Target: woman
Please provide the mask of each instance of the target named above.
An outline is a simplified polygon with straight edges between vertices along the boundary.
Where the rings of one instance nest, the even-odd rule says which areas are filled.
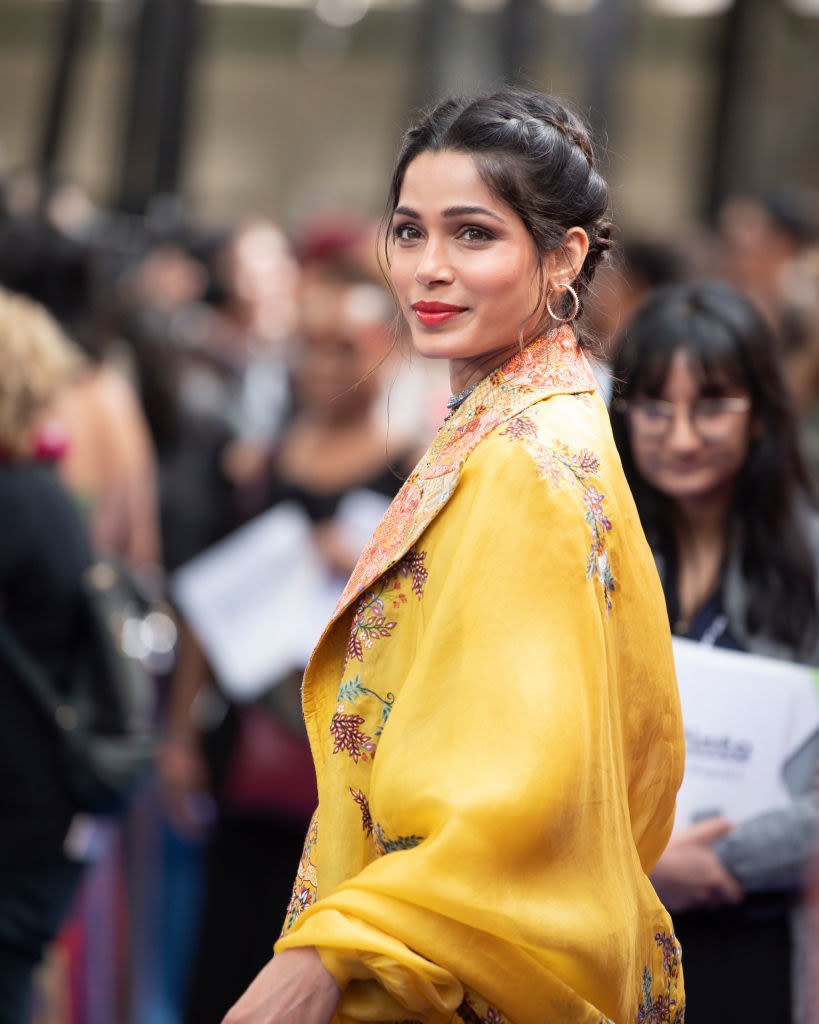
[[[304,711],[317,771],[319,795],[278,952],[227,1017],[229,1024],[293,1021],[534,1021],[683,1020],[682,975],[671,923],[647,878],[669,837],[683,757],[681,721],[659,585],[612,442],[602,401],[570,321],[608,243],[607,189],[595,170],[587,133],[578,120],[552,98],[512,88],[485,98],[443,101],[406,136],[393,179],[385,236],[392,281],[419,354],[449,360],[452,412],[367,545],[304,676]]]
[[[646,534],[658,566],[674,633],[722,647],[819,665],[817,622],[817,568],[819,532],[806,471],[799,454],[795,422],[773,338],[764,321],[732,287],[721,283],[697,283],[662,288],[643,305],[627,328],[612,369],[619,393],[612,410],[613,429]],[[652,874],[658,893],[672,912],[686,956],[687,989],[697,1020],[790,1020],[790,937],[787,912],[794,894],[780,891],[746,894],[718,856],[719,842],[733,826],[719,817],[677,831]],[[800,807],[768,824],[770,851],[794,849],[805,826]],[[764,972],[765,986],[726,986],[726,977]]]
[[[49,428],[49,412],[61,388],[81,365],[79,356],[44,309],[25,298],[0,290],[0,595],[0,629],[16,651],[19,646],[46,671],[58,687],[65,685],[82,629],[80,581],[91,560],[90,547],[78,512],[56,476],[53,460],[59,449]],[[32,972],[64,917],[81,875],[80,826],[73,827],[75,808],[65,788],[55,733],[16,678],[4,654],[0,654],[0,836],[0,1023],[17,1024],[28,1019]]]

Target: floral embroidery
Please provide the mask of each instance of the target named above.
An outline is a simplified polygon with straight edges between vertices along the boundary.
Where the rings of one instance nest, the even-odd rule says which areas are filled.
[[[502,436],[511,436],[517,438],[526,436],[536,440],[537,434],[537,428],[534,422],[528,417],[524,415],[520,415],[510,420],[505,429],[501,433]]]
[[[363,661],[364,650],[371,647],[376,639],[390,637],[397,623],[388,620],[385,611],[385,599],[389,590],[401,591],[397,577],[411,578],[413,591],[420,600],[429,573],[424,564],[426,553],[413,549],[382,576],[375,587],[359,599],[353,616],[345,664],[352,659]],[[405,596],[399,593],[392,603],[395,608],[406,600]]]
[[[369,755],[373,755],[376,747],[371,737],[363,733],[359,727],[364,723],[364,719],[361,715],[344,713],[344,704],[339,704],[330,724],[330,732],[335,740],[333,755],[345,749],[356,763],[360,760],[367,761]]]
[[[353,658],[363,662],[363,652],[365,648],[370,648],[376,639],[389,637],[397,623],[393,621],[388,621],[384,613],[383,594],[388,582],[383,576],[376,588],[361,597],[355,610],[347,650],[347,661]]]
[[[680,961],[681,951],[674,935],[657,932],[655,936],[655,941],[662,951],[665,991],[653,997],[653,978],[648,966],[644,967],[642,986],[643,997],[636,1019],[636,1024],[684,1024],[685,1004],[678,1005],[676,997],[680,978]]]
[[[611,567],[606,546],[605,531],[612,530],[612,524],[603,508],[604,495],[600,494],[593,486],[589,486],[584,495],[584,502],[587,509],[585,520],[591,527],[592,537],[592,546],[587,560],[586,577],[589,581],[596,574],[602,586],[607,612],[612,608],[611,594],[616,588],[616,582]]]
[[[374,738],[378,738],[381,734],[391,712],[396,697],[392,692],[388,692],[385,697],[381,697],[379,694],[363,685],[357,673],[353,678],[341,684],[337,696],[337,701],[340,706],[342,702],[349,702],[355,704],[357,700],[363,696],[368,695],[381,702],[381,717],[380,722],[375,731]]]
[[[520,440],[533,459],[540,475],[550,481],[554,487],[558,487],[566,480],[583,488],[584,518],[591,530],[591,545],[585,567],[586,577],[589,581],[596,575],[602,587],[607,613],[612,607],[611,595],[616,589],[616,581],[611,568],[606,541],[606,533],[612,529],[612,523],[604,507],[605,497],[591,481],[596,475],[600,467],[599,459],[593,451],[586,448],[576,451],[560,441],[547,445],[534,438],[526,426],[514,426],[522,420],[526,423],[530,422],[528,418],[519,416],[513,419],[503,433],[512,435]]]
[[[293,888],[291,899],[288,906],[282,934],[286,934],[290,930],[297,919],[315,900],[318,882],[317,871],[312,856],[318,837],[318,812],[316,811],[309,825]]]
[[[360,790],[355,790],[351,787],[348,788],[355,801],[360,807],[362,815],[362,827],[367,837],[371,836],[373,832],[373,822],[370,811],[368,800],[365,794]]]
[[[336,607],[334,618],[412,546],[452,494],[462,465],[481,440],[496,427],[520,414],[524,409],[549,395],[594,392],[598,386],[571,328],[563,327],[534,342],[479,384],[454,415],[447,420],[431,446],[401,489],[365,548]]]
[[[419,599],[423,596],[423,590],[428,578],[428,571],[424,564],[426,557],[426,552],[417,550],[413,548],[407,554],[390,572],[401,575],[405,578],[410,577],[412,581],[412,590]]]
[[[375,840],[379,853],[383,855],[401,850],[406,850],[411,849],[419,845],[425,838],[414,834],[392,838],[387,837],[380,824],[376,823],[374,827]]]
[[[466,990],[463,999],[456,1012],[459,1018],[467,1024],[509,1024],[499,1010],[471,991]]]
[[[506,380],[513,380],[522,376],[529,387],[567,391],[577,384],[579,377],[591,374],[578,348],[576,338],[571,328],[562,328],[549,337],[552,343],[545,352],[538,352],[536,345],[529,345],[522,352],[515,355],[496,373]],[[594,390],[594,383],[591,387],[582,390]]]

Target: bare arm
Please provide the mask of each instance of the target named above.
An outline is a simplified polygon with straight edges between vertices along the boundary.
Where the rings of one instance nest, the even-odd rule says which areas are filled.
[[[265,966],[224,1019],[223,1024],[329,1024],[341,996],[341,991],[330,973],[326,970],[316,949],[311,946],[280,952]]]

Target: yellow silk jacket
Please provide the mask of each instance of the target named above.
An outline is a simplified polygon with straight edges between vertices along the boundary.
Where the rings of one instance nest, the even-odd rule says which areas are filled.
[[[307,837],[278,951],[313,945],[343,991],[336,1022],[485,1022],[489,1024],[682,1024],[684,1003],[680,954],[669,917],[647,879],[670,834],[683,765],[683,735],[664,599],[610,433],[606,410],[572,331],[564,328],[532,344],[480,384],[451,416],[398,495],[364,552],[305,672],[303,705],[318,777],[319,805]]]

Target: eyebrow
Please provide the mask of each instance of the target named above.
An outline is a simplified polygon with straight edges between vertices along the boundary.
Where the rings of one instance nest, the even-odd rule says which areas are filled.
[[[480,206],[462,205],[449,207],[444,210],[442,214],[443,218],[450,218],[473,215],[484,215],[504,224],[504,219],[500,216],[489,210]],[[416,219],[422,219],[420,214],[416,211],[404,206],[400,206],[395,209],[394,214],[406,216]]]

